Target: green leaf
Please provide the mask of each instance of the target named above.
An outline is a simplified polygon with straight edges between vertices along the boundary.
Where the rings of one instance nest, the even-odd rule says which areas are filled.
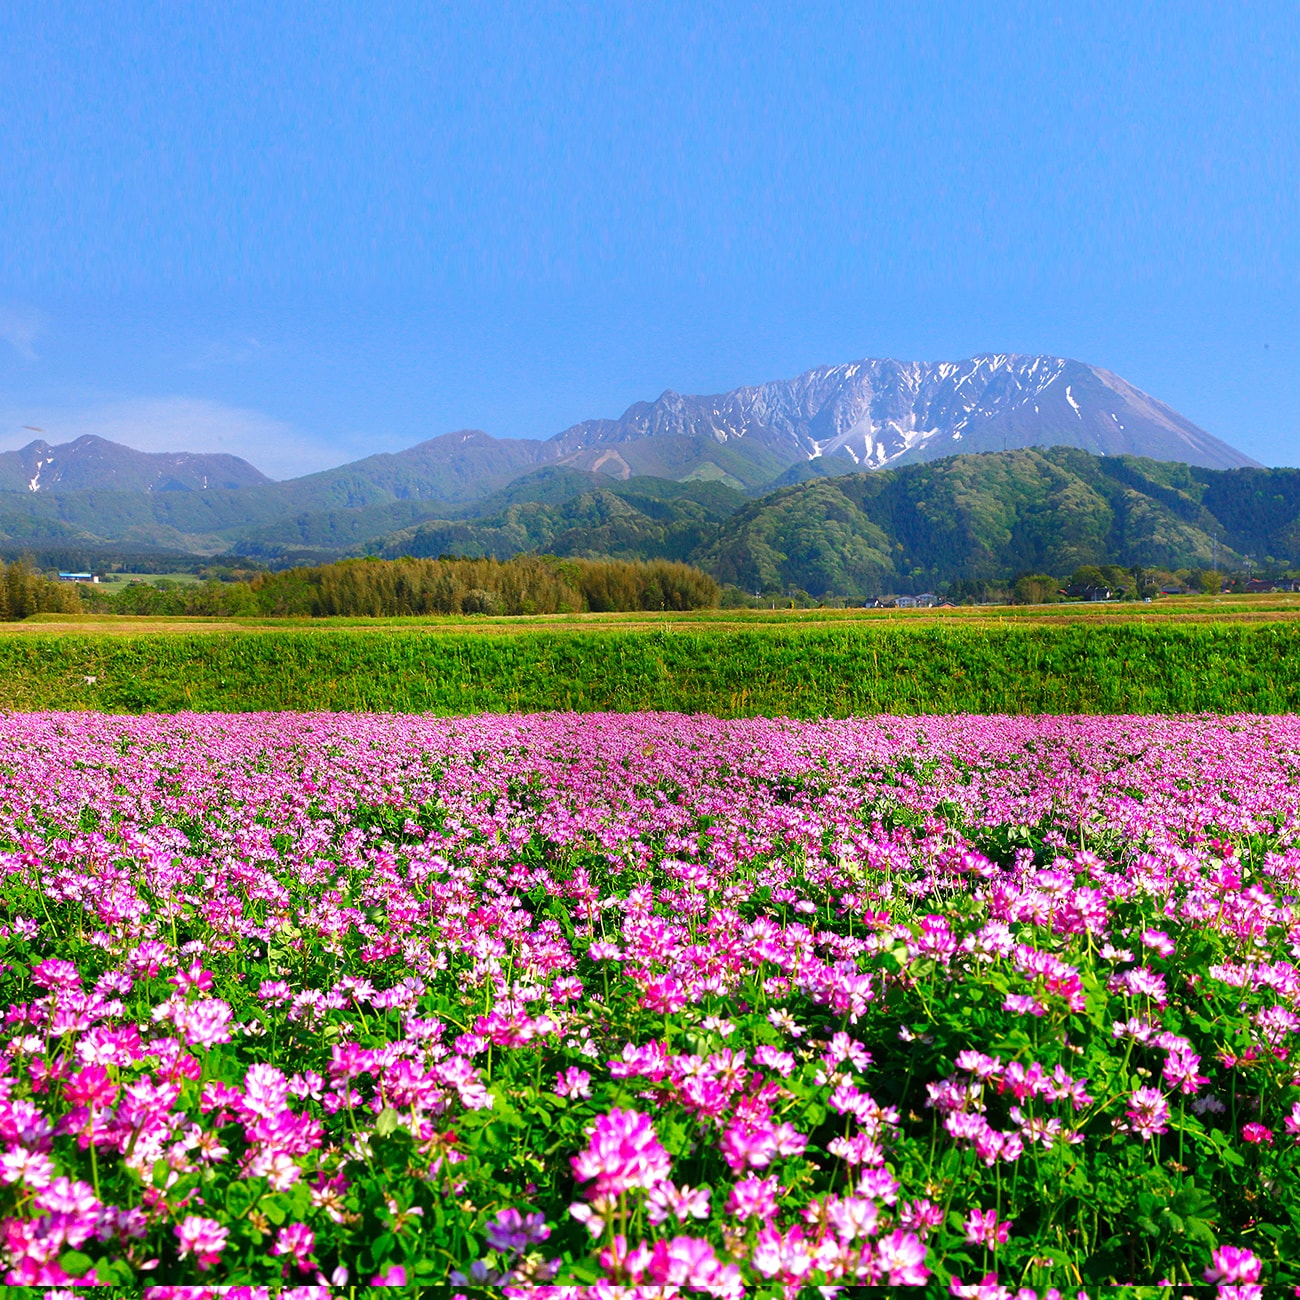
[[[305,1218],[311,1206],[311,1189],[303,1180],[296,1183],[288,1194],[288,1208],[295,1219],[301,1221]]]
[[[246,1183],[239,1180],[228,1185],[225,1196],[225,1202],[228,1213],[235,1218],[243,1218],[252,1207],[256,1199],[256,1191]]]
[[[134,1288],[138,1281],[134,1268],[125,1260],[120,1258],[114,1260],[100,1259],[96,1265],[95,1270],[96,1279],[103,1285]]]
[[[385,1107],[377,1117],[374,1127],[375,1133],[380,1136],[388,1136],[397,1130],[402,1125],[402,1118],[399,1112],[391,1107]]]
[[[83,1277],[95,1267],[95,1261],[81,1251],[71,1250],[58,1257],[60,1266],[70,1277],[79,1279]]]

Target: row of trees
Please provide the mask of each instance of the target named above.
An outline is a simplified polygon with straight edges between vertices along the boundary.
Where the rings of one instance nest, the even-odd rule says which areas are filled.
[[[251,575],[243,581],[205,583],[187,586],[137,583],[112,596],[88,588],[82,592],[84,606],[113,613],[198,615],[341,616],[366,617],[447,614],[519,615],[591,611],[686,610],[717,606],[720,588],[710,576],[688,565],[666,561],[630,562],[519,556],[509,560],[451,559],[350,560],[322,566]]]
[[[16,621],[38,613],[77,613],[80,609],[76,584],[47,578],[23,560],[5,564],[0,561],[0,621]]]
[[[1028,574],[1020,576],[1011,588],[1010,598],[1013,603],[1038,604],[1070,599],[1090,599],[1109,593],[1105,598],[1127,600],[1152,599],[1168,589],[1194,594],[1218,594],[1227,575],[1211,569],[1186,569],[1170,570],[1145,566],[1084,565],[1078,568],[1067,579],[1045,574]]]

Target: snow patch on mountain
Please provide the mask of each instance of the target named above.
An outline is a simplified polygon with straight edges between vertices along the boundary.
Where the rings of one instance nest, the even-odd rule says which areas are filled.
[[[1255,463],[1113,373],[1068,358],[991,353],[956,362],[909,362],[873,358],[811,370],[795,378],[741,388],[719,395],[690,397],[668,390],[654,402],[635,403],[618,420],[589,420],[557,435],[547,444],[553,456],[563,461],[590,448],[663,437],[699,439],[719,444],[756,444],[791,464],[840,456],[858,467],[871,469],[952,454],[954,441],[973,452],[1036,445],[1074,445],[1099,454],[1134,454],[1223,468]]]

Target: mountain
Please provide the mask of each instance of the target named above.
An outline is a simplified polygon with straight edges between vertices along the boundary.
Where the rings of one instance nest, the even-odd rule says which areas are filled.
[[[814,479],[750,500],[720,484],[680,484],[644,478],[600,486],[593,476],[566,479],[572,498],[516,502],[487,517],[430,521],[398,531],[364,548],[385,556],[487,555],[502,558],[528,550],[570,556],[683,559],[748,592],[804,591],[818,597],[868,598],[888,592],[917,591],[959,580],[995,582],[1030,570],[1065,575],[1086,564],[1144,565],[1164,568],[1239,566],[1251,540],[1264,542],[1248,553],[1300,558],[1300,470],[1214,470],[1129,457],[1099,457],[1073,447],[958,456],[886,470]],[[1255,534],[1260,498],[1272,502],[1272,533]]]
[[[871,360],[812,370],[798,377],[703,398],[667,392],[654,402],[635,403],[617,420],[586,420],[544,441],[496,439],[480,431],[462,431],[429,440],[403,452],[373,456],[349,465],[275,485],[275,497],[284,507],[281,521],[259,524],[231,539],[237,551],[258,556],[346,549],[394,528],[434,519],[419,545],[431,545],[434,531],[451,548],[472,533],[440,527],[450,519],[493,515],[508,504],[496,495],[549,470],[550,484],[579,482],[563,475],[595,475],[606,484],[644,478],[709,483],[752,493],[816,477],[898,466],[954,454],[1033,446],[1070,445],[1104,456],[1138,455],[1214,468],[1250,466],[1249,459],[1112,373],[1077,361],[1039,356],[982,355],[963,362],[923,363]]]
[[[68,443],[52,445],[40,438],[17,450],[0,453],[0,490],[50,494],[91,490],[109,490],[139,492],[200,491],[243,488],[272,482],[241,457],[217,453],[147,453],[88,434]]]
[[[572,557],[684,560],[715,539],[719,526],[745,502],[744,495],[722,484],[703,482],[680,483],[644,476],[618,484],[601,475],[587,475],[586,489],[561,500],[550,492],[506,503],[501,510],[481,518],[430,521],[395,532],[367,549],[389,558],[404,556],[435,558],[446,554],[504,559],[522,552],[534,551]],[[581,478],[567,478],[570,488],[582,486]]]
[[[354,508],[393,500],[433,500],[453,502],[485,496],[538,464],[555,459],[545,453],[546,443],[525,439],[497,439],[480,430],[463,430],[434,437],[398,453],[381,453],[335,468],[277,484],[278,496],[295,509]]]
[[[964,452],[993,451],[1032,446],[1075,446],[1099,455],[1136,455],[1215,468],[1246,467],[1254,462],[1111,372],[1077,361],[1057,357],[986,354],[958,362],[922,363],[872,359],[811,370],[793,379],[737,389],[719,396],[693,397],[666,391],[655,403],[635,403],[617,420],[592,420],[574,426],[548,441],[557,459],[625,477],[634,471],[634,460],[663,439],[695,445],[698,469],[740,450],[823,473],[882,468]]]
[[[429,525],[415,545],[477,546],[486,532],[444,526],[528,506],[509,527],[536,545],[571,532],[558,508],[583,494],[613,491],[603,532],[573,546],[578,554],[606,544],[630,547],[632,536],[611,522],[626,507],[647,513],[615,488],[648,480],[698,486],[751,496],[826,476],[891,470],[967,452],[1067,445],[1117,462],[1131,455],[1189,465],[1198,473],[1229,469],[1269,472],[1105,369],[1062,358],[988,354],[960,362],[924,363],[870,360],[812,370],[798,377],[702,398],[667,392],[655,401],[633,404],[619,419],[586,421],[544,440],[497,439],[480,430],[462,430],[289,481],[272,482],[246,462],[232,456],[139,452],[92,436],[54,447],[42,440],[0,455],[0,544],[162,547],[202,554],[230,552],[269,559],[322,557],[389,545],[389,535]],[[1221,485],[1164,489],[1201,499],[1212,513],[1220,491],[1228,515],[1241,516],[1249,500],[1260,522],[1251,525],[1251,553],[1282,554],[1275,515],[1288,511],[1289,496],[1261,508],[1259,493],[1277,489],[1277,480],[1265,478],[1266,488]],[[657,544],[675,549],[701,520],[682,518],[682,532],[666,532]],[[649,537],[664,522],[651,512]],[[659,487],[641,494],[667,500]]]
[[[687,560],[743,590],[863,598],[890,592],[918,591],[959,580],[996,582],[1030,570],[1065,575],[1084,564],[1241,568],[1247,555],[1267,569],[1300,565],[1300,470],[1245,468],[1222,470],[1058,447],[956,456],[883,470],[816,478],[754,497],[719,482],[637,476],[621,481],[600,473],[547,464],[518,477],[488,497],[454,504],[410,498],[286,514],[273,485],[198,492],[0,492],[0,550],[58,548],[61,565],[84,568],[96,557],[155,546],[227,551],[280,562],[313,562],[347,555],[506,556],[528,551],[573,556]]]
[[[811,480],[746,504],[722,526],[714,540],[689,557],[719,580],[753,591],[804,590],[815,596],[871,597],[889,591],[916,591],[958,580],[994,580],[1029,571],[1066,575],[1082,565],[1119,564],[1173,568],[1241,565],[1242,557],[1233,547],[1241,532],[1218,519],[1204,504],[1216,481],[1259,470],[1207,471],[1128,457],[1098,457],[1072,447],[960,456],[890,470]],[[1290,478],[1282,486],[1292,502],[1292,525],[1300,541],[1300,471],[1261,471]]]

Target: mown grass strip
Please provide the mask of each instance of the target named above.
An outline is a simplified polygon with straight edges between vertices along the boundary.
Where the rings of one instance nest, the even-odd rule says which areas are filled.
[[[964,627],[949,625],[825,627],[731,631],[541,631],[450,635],[415,629],[325,629],[100,637],[69,632],[0,639],[0,706],[6,710],[95,709],[116,712],[196,710],[353,710],[458,714],[506,710],[674,710],[730,716],[777,715],[804,717],[889,713],[1007,712],[1014,713],[1288,712],[1300,710],[1300,628],[1288,623],[1229,625]]]

